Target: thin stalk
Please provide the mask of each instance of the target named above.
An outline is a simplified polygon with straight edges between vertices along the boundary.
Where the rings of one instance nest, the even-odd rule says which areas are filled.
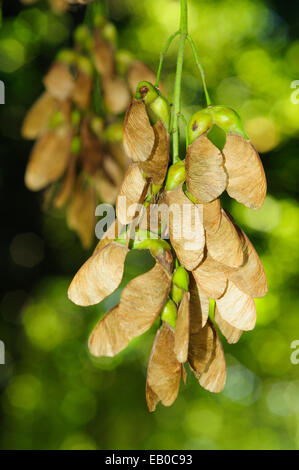
[[[187,35],[187,39],[190,44],[194,57],[196,64],[200,72],[203,84],[204,91],[206,99],[207,105],[208,106],[212,105],[211,104],[211,102],[206,83],[205,73],[199,58],[196,48],[195,44],[191,36]]]
[[[158,87],[159,85],[161,73],[165,57],[172,42],[180,33],[180,30],[177,31],[169,37],[160,55],[160,60],[156,78],[155,86]]]
[[[173,132],[173,163],[180,161],[179,154],[179,117],[181,110],[181,90],[183,67],[184,60],[185,44],[188,34],[188,11],[187,0],[180,0],[181,8],[180,31],[180,41],[177,60],[176,77],[175,81],[174,104],[174,109]]]

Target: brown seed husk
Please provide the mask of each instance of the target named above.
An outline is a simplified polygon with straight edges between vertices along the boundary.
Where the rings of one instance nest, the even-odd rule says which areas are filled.
[[[41,135],[47,129],[48,123],[52,115],[57,109],[57,101],[49,92],[44,92],[33,105],[27,114],[23,123],[22,128],[22,136],[27,139],[35,139]]]
[[[163,323],[162,329],[157,332],[149,361],[147,375],[147,383],[150,388],[160,400],[164,406],[171,406],[176,399],[179,391],[181,376],[181,364],[177,359],[174,352],[174,331],[167,323]],[[148,404],[149,410],[151,407],[152,400]]]
[[[209,203],[207,203],[203,204],[203,224],[205,229],[207,233],[212,234],[216,233],[218,230],[220,226],[222,216],[220,200],[219,199],[215,199],[215,200]]]
[[[226,138],[226,143],[223,150],[225,158],[225,166],[229,174],[227,191],[230,196],[246,206],[253,209],[259,209],[262,205],[266,195],[267,189],[267,183],[262,163],[258,154],[252,144],[239,134],[229,133]]]
[[[43,82],[48,92],[54,97],[61,101],[65,100],[71,96],[75,83],[74,79],[67,65],[61,62],[54,62],[50,69],[44,78]]]
[[[186,181],[188,189],[193,196],[201,203],[207,203],[212,201],[220,196],[226,188],[227,184],[227,175],[225,169],[223,156],[220,150],[207,138],[206,134],[202,134],[190,145],[189,145],[186,157]]]
[[[133,99],[127,111],[124,123],[124,147],[127,154],[134,162],[143,162],[151,158],[155,143],[155,134],[153,128],[150,123],[145,104],[143,102],[139,102]]]
[[[135,217],[136,213],[136,204],[142,204],[146,195],[149,183],[143,177],[138,164],[132,164],[128,169],[126,173],[122,184],[119,190],[116,203],[116,210],[117,216],[120,222],[124,225],[131,223]]]
[[[241,290],[250,296],[258,298],[263,297],[267,294],[268,288],[266,275],[262,264],[257,253],[252,244],[244,232],[242,232],[243,240],[244,264],[236,270],[230,270],[228,273],[228,278]]]
[[[176,324],[175,335],[175,342],[174,351],[178,361],[181,363],[185,363],[188,357],[189,335],[190,322],[189,303],[190,295],[188,292],[184,292],[181,302],[179,306]]]
[[[225,293],[221,298],[216,300],[217,309],[224,320],[236,328],[245,331],[251,330],[255,327],[256,319],[256,310],[253,298],[240,290],[229,280],[227,289]]]
[[[94,239],[95,217],[96,202],[94,189],[89,185],[82,184],[82,182],[78,181],[73,194],[69,205],[67,209],[67,223],[69,227],[77,233],[81,240],[83,247],[87,249],[91,246]]]
[[[158,185],[162,185],[165,179],[168,167],[169,159],[169,136],[163,122],[160,119],[153,127],[155,135],[155,148],[151,159],[140,163],[141,168],[148,178],[151,178],[153,184]]]
[[[95,47],[93,52],[94,56],[94,60],[95,66],[99,74],[103,77],[112,77],[114,73],[114,52],[112,46],[107,42],[103,39],[99,31],[100,30],[96,30],[94,35],[95,43]]]
[[[50,131],[45,134],[35,143],[26,169],[25,178],[25,183],[28,188],[33,191],[38,191],[46,187],[47,185],[56,181],[61,177],[65,170],[70,156],[71,132],[60,134],[54,131]]]
[[[103,356],[114,356],[127,346],[132,339],[142,334],[150,328],[157,318],[161,311],[169,293],[171,282],[170,276],[158,262],[153,269],[129,282],[129,283],[122,293],[120,303],[106,315],[97,325],[93,331],[90,338],[89,343],[90,353],[98,357]]]
[[[138,85],[141,81],[147,81],[151,83],[155,83],[156,77],[152,70],[148,67],[142,62],[137,60],[135,60],[131,65],[128,72],[128,82],[132,96],[135,93]]]
[[[193,319],[192,326],[194,330],[195,326],[198,330],[205,326],[207,322],[209,314],[209,299],[208,297],[197,284],[193,276],[190,276],[189,284],[190,300],[189,309]]]
[[[169,207],[169,231],[171,243],[176,252],[178,258],[180,262],[186,269],[191,271],[197,267],[203,258],[204,254],[205,240],[205,235],[202,221],[203,219],[203,207],[199,204],[195,205],[185,196],[181,184],[173,190],[167,192],[167,203]],[[184,221],[185,216],[186,220]]]
[[[89,107],[90,103],[93,84],[93,77],[80,70],[79,70],[77,78],[75,82],[73,91],[72,96],[74,102],[81,110],[85,110]]]
[[[224,293],[226,289],[227,285],[227,275],[223,266],[218,263],[212,258],[208,254],[204,261],[193,271],[193,275],[196,281],[199,286],[210,298],[215,299],[221,297]]]
[[[242,246],[242,240],[233,223],[222,208],[221,213],[222,213],[221,222],[218,230],[215,234],[207,233],[206,236],[207,248],[210,256],[218,262],[232,268],[238,267],[242,265],[244,261],[244,256]]]
[[[128,250],[126,246],[113,242],[95,252],[80,269],[75,276],[68,290],[68,295],[71,301],[78,305],[85,306],[93,305],[98,303],[115,291],[121,282],[123,275],[125,261]]]
[[[118,77],[110,78],[109,77],[104,79],[102,83],[103,87],[104,97],[104,101],[108,111],[114,114],[120,114],[124,112],[128,106],[130,102],[130,94],[128,89],[123,79]]]
[[[229,344],[233,344],[237,343],[242,335],[243,331],[238,329],[234,327],[224,320],[220,314],[218,309],[216,305],[215,310],[215,314],[214,318],[216,323]]]

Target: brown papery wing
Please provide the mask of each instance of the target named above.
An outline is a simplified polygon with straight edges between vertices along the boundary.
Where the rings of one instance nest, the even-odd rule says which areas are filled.
[[[228,172],[229,177],[228,182],[227,191],[230,196],[246,206],[253,209],[259,209],[262,205],[266,195],[267,189],[267,184],[264,170],[259,155],[251,143],[239,134],[231,133],[226,136],[226,143],[223,149],[223,153],[225,157],[225,166]]]

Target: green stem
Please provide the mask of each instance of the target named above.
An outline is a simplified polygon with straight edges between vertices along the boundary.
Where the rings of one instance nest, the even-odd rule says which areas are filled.
[[[180,29],[170,36],[161,52],[160,56],[160,60],[156,78],[155,86],[158,87],[159,85],[161,73],[165,57],[172,42],[180,33]]]
[[[174,101],[174,109],[173,132],[173,163],[180,161],[179,154],[179,117],[181,110],[181,89],[183,68],[185,47],[185,43],[188,36],[188,13],[187,0],[180,0],[181,6],[180,34],[180,41],[177,60],[177,64],[175,84]]]
[[[205,76],[205,73],[199,58],[194,42],[191,37],[192,36],[187,35],[187,39],[189,42],[191,46],[195,61],[198,68],[200,72],[203,84],[204,91],[206,99],[207,105],[208,106],[212,105],[211,104],[211,102],[209,94],[207,88]]]

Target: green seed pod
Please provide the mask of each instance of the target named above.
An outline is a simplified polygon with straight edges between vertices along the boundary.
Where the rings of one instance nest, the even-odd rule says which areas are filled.
[[[211,128],[213,124],[213,116],[209,108],[199,111],[192,116],[189,122],[188,126],[188,130],[189,144],[192,144],[196,138]]]
[[[143,102],[147,105],[151,104],[153,101],[157,99],[159,95],[157,90],[156,89],[151,83],[146,81],[143,81],[138,84],[135,95],[134,95],[137,100],[143,100]]]
[[[161,319],[166,322],[172,327],[175,329],[176,325],[177,309],[175,304],[173,300],[169,298],[168,299],[162,310],[161,315]]]
[[[76,63],[77,55],[73,50],[69,49],[61,49],[63,50],[59,51],[56,57],[57,62],[61,62],[67,65],[73,65]]]
[[[172,279],[173,284],[177,286],[186,291],[188,291],[189,287],[189,276],[187,272],[184,268],[185,267],[181,266],[177,268],[173,276],[173,281]]]
[[[62,125],[64,121],[64,117],[63,113],[59,110],[56,110],[52,115],[48,123],[48,126],[53,129],[54,128],[56,128]]]
[[[89,29],[86,25],[82,24],[83,25],[78,26],[75,31],[74,36],[75,41],[81,45],[85,47],[89,42],[91,38],[91,33]]]
[[[134,95],[136,99],[141,100],[147,105],[147,109],[152,125],[156,124],[156,122],[160,119],[165,123],[167,130],[169,126],[170,116],[169,106],[167,101],[150,82],[143,81],[138,84],[137,89],[135,95]]]
[[[78,68],[83,71],[86,75],[91,76],[93,75],[93,67],[91,61],[86,57],[82,55],[78,55],[80,56],[77,56],[77,60],[76,60]]]
[[[119,121],[108,126],[105,130],[103,134],[103,137],[106,141],[111,142],[118,142],[122,141],[123,137],[123,126]]]
[[[73,110],[71,114],[71,122],[74,127],[78,127],[80,123],[81,119],[81,112],[78,110]]]
[[[169,106],[166,100],[166,99],[161,96],[160,96],[154,100],[149,106],[150,112],[150,116],[152,116],[153,117],[155,122],[160,119],[164,122],[167,129],[169,128],[170,117]]]
[[[91,121],[91,128],[95,135],[96,135],[99,137],[101,136],[104,128],[104,122],[103,118],[98,116],[94,116]]]
[[[172,165],[171,165],[168,171],[166,182],[166,190],[168,191],[173,189],[185,181],[186,176],[185,163],[184,161],[180,161]]]
[[[116,52],[116,56],[115,58],[116,62],[117,70],[121,75],[125,75],[134,60],[134,58],[133,54],[128,51],[124,50],[119,50]]]
[[[181,302],[183,295],[183,290],[179,287],[174,284],[172,284],[171,291],[171,297],[173,300],[177,305]]]
[[[223,106],[215,106],[211,108],[211,112],[213,116],[214,122],[217,125],[221,128],[226,132],[236,132],[240,133],[244,136],[245,133],[243,127],[241,119],[237,112],[230,108]]]
[[[79,136],[75,136],[72,140],[71,145],[71,153],[75,155],[79,153],[81,149],[81,141]]]
[[[108,22],[107,22],[102,29],[102,35],[105,40],[110,43],[114,45],[116,45],[117,44],[118,36],[117,30],[115,26],[112,23]]]

